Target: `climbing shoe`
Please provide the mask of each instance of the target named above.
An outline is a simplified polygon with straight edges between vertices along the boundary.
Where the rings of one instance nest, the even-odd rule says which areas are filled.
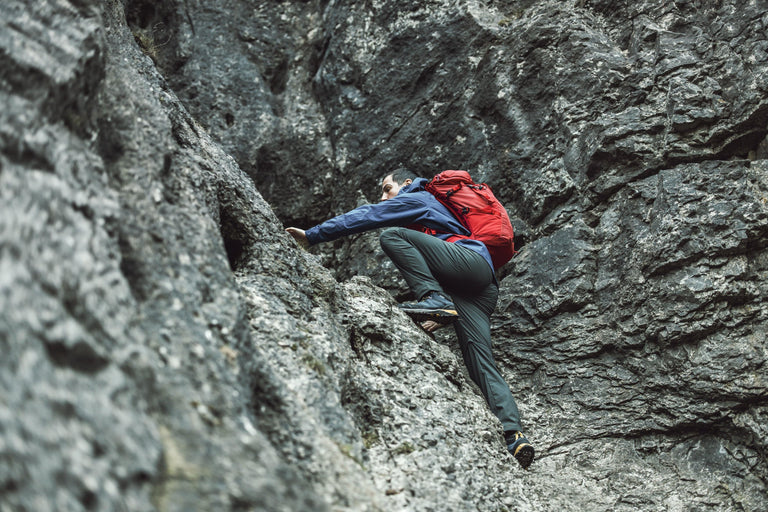
[[[441,292],[432,292],[417,302],[412,302],[400,304],[401,309],[415,320],[420,322],[430,320],[440,323],[449,323],[456,319],[458,316],[455,306],[452,301]]]
[[[522,432],[517,431],[505,434],[508,449],[522,467],[523,469],[527,469],[534,460],[535,452],[533,447]]]

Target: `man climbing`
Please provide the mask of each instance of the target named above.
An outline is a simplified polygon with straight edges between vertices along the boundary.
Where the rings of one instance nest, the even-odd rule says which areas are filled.
[[[498,299],[498,284],[491,255],[485,244],[471,238],[471,233],[433,194],[425,190],[428,180],[416,176],[401,168],[384,178],[379,204],[364,205],[306,230],[290,227],[286,229],[303,247],[378,228],[387,227],[380,236],[381,247],[393,262],[418,300],[400,305],[401,309],[418,321],[429,332],[452,321],[469,375],[482,391],[490,409],[502,423],[507,448],[524,469],[534,460],[534,449],[522,432],[518,408],[507,384],[497,367],[492,352],[490,318]]]

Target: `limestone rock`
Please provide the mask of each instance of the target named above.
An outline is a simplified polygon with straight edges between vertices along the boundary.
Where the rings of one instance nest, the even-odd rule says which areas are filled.
[[[768,506],[766,284],[768,272],[768,2],[712,2],[503,0],[444,2],[317,0],[287,2],[102,0],[9,0],[0,5],[0,273],[0,510],[541,511],[765,510]],[[395,306],[408,293],[371,232],[303,252],[282,230],[287,225],[306,227],[378,197],[377,186],[387,170],[403,164],[426,176],[447,168],[464,168],[493,187],[513,217],[521,253],[499,272],[502,293],[492,325],[498,363],[510,383],[539,456],[527,473],[519,468],[503,446],[499,426],[468,377],[450,329],[429,337]]]

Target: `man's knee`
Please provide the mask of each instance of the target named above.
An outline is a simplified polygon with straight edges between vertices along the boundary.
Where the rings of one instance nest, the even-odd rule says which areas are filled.
[[[398,239],[402,239],[402,231],[407,228],[397,227],[391,227],[384,230],[380,235],[379,239],[381,247],[385,250],[389,246]]]

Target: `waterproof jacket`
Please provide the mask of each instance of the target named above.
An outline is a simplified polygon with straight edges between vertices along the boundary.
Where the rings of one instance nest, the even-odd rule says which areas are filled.
[[[470,232],[460,223],[452,213],[429,192],[423,189],[428,180],[423,178],[418,178],[411,183],[401,188],[396,197],[374,204],[364,205],[306,230],[307,239],[311,245],[334,240],[341,237],[383,227],[413,227],[418,225],[438,231],[432,235],[444,240],[454,235],[472,236]],[[490,253],[482,242],[468,238],[461,238],[451,242],[469,249],[481,255],[493,270]]]

